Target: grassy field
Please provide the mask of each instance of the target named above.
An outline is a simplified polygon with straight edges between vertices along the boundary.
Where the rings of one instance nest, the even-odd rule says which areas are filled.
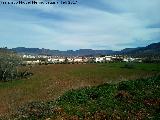
[[[50,106],[57,106],[59,110],[60,109],[58,114],[55,113],[57,108],[52,107],[56,110],[55,111],[51,116],[54,119],[60,118],[61,119],[69,119],[76,118],[76,120],[82,119],[85,120],[128,120],[147,120],[145,119],[159,120],[160,118],[160,76],[158,77],[154,77],[142,79],[126,81],[121,82],[117,84],[105,84],[94,87],[83,88],[81,89],[68,91],[55,102],[57,103],[50,103]],[[29,111],[26,111],[25,114],[27,113],[27,115]],[[47,104],[49,103],[44,103]]]
[[[160,65],[158,64],[134,64],[132,69],[124,68],[124,63],[108,63],[104,64],[65,64],[49,65],[33,66],[30,71],[34,74],[29,79],[19,80],[4,83],[0,83],[0,116],[9,115],[13,113],[18,107],[23,105],[29,102],[36,101],[51,101],[55,100],[65,93],[67,91],[73,89],[78,89],[83,87],[94,86],[100,85],[106,83],[116,83],[122,81],[130,80],[134,80],[140,78],[146,78],[160,73]]]

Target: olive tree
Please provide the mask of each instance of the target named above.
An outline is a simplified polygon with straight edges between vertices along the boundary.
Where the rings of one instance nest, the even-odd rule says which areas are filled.
[[[0,80],[2,81],[6,81],[16,79],[18,77],[19,77],[18,67],[21,63],[21,60],[19,56],[13,52],[12,52],[7,49],[2,49],[1,47],[0,52]]]

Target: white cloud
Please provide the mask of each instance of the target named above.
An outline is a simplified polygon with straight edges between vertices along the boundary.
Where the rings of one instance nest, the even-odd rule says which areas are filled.
[[[146,27],[148,26],[156,24],[160,21],[160,18],[157,11],[160,9],[158,6],[159,1],[155,0],[147,2],[144,0],[137,0],[133,1],[125,0],[122,2],[118,2],[115,0],[110,1],[106,1],[106,5],[108,4],[117,10],[122,11],[119,13],[113,12],[92,7],[80,6],[82,5],[69,7],[67,6],[50,7],[42,6],[29,6],[31,7],[17,6],[13,11],[8,9],[5,13],[5,8],[0,14],[1,17],[0,22],[0,34],[2,41],[0,41],[1,45],[5,42],[6,45],[10,47],[24,46],[29,47],[41,47],[53,49],[59,49],[63,50],[70,49],[88,48],[97,49],[113,49],[115,50],[124,48],[126,46],[119,46],[119,44],[124,44],[134,43],[134,41],[138,39],[142,42],[146,43],[147,40],[151,42],[153,41],[157,41],[158,37],[153,37],[159,33],[160,33],[160,28],[155,28],[157,29]],[[21,9],[23,11],[17,11]],[[137,44],[131,46],[137,46]]]

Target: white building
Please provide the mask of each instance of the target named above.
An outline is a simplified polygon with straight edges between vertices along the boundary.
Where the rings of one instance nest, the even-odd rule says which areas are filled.
[[[32,59],[36,58],[36,56],[30,55],[24,55],[21,57],[26,58],[34,58]]]
[[[105,61],[112,61],[112,56],[105,56]]]
[[[74,58],[74,62],[83,62],[83,59],[80,57],[76,58]]]
[[[65,62],[65,58],[59,58],[59,63],[61,63]]]
[[[40,60],[34,60],[32,61],[25,61],[22,63],[29,65],[39,64],[40,62]]]
[[[74,58],[67,58],[68,62],[70,63],[74,62]]]
[[[95,60],[95,62],[105,62],[105,57],[96,57]]]

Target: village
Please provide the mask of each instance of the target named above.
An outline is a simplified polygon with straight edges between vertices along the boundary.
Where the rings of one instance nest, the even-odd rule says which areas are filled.
[[[96,63],[101,63],[118,62],[138,62],[138,63],[142,62],[142,58],[135,58],[131,57],[124,55],[126,56],[120,55],[112,55],[100,56],[92,57],[76,56],[68,57],[58,56],[54,56],[38,55],[22,55],[23,63],[24,64],[28,65],[37,64],[79,64]]]

